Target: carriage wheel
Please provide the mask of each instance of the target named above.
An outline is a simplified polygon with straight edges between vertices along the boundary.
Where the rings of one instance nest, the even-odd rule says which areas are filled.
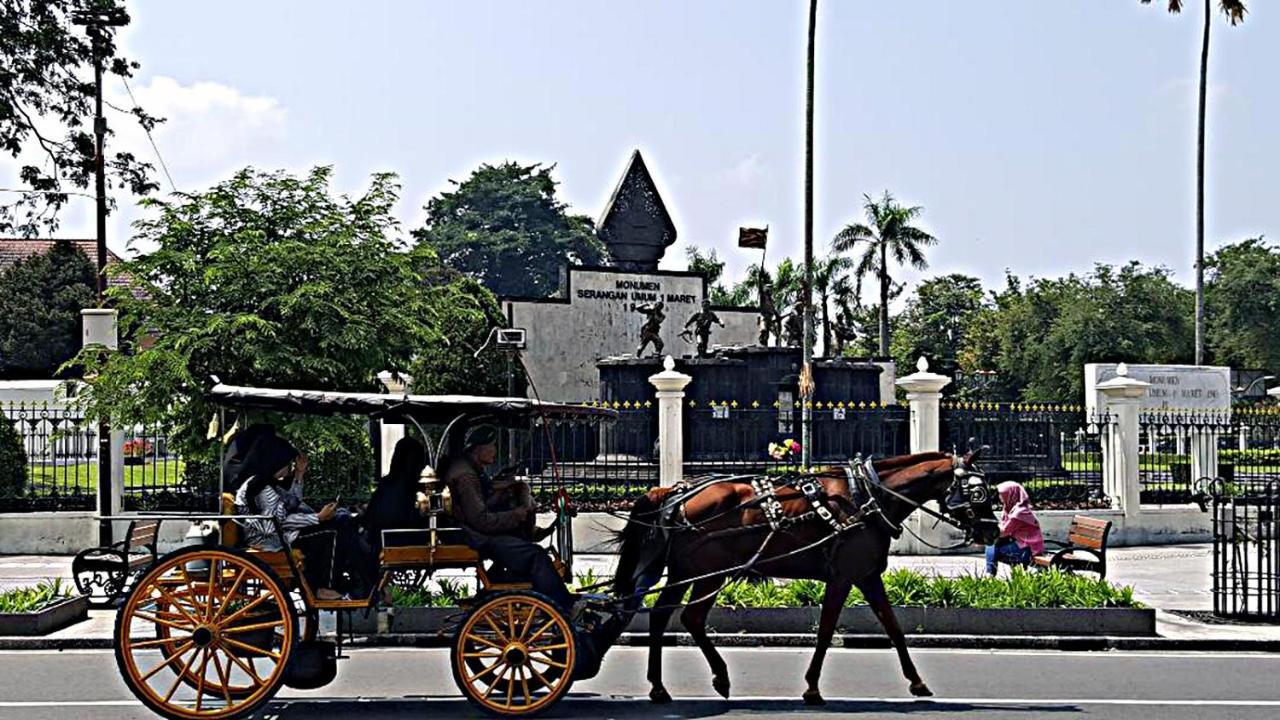
[[[491,714],[506,716],[531,715],[553,706],[569,689],[576,657],[575,638],[570,624],[550,600],[541,595],[523,591],[494,594],[474,608],[457,632],[452,650],[451,663],[456,684],[472,704]]]
[[[112,548],[99,547],[84,550],[77,554],[72,562],[71,571],[76,588],[80,594],[86,596],[91,607],[100,608],[110,607],[123,593],[128,576],[128,557],[122,552]]]
[[[230,720],[250,715],[273,696],[281,684],[297,631],[291,600],[277,576],[266,566],[234,549],[194,547],[165,556],[137,581],[116,616],[115,655],[123,679],[137,698],[152,711],[169,718]]]

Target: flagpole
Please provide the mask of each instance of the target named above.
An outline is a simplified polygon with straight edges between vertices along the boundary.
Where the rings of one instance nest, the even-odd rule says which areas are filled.
[[[812,453],[812,404],[814,393],[812,366],[812,350],[814,335],[812,306],[813,274],[813,170],[814,86],[817,0],[810,0],[808,24],[806,104],[805,123],[804,266],[803,331],[802,366],[799,389],[802,402],[802,417],[801,466],[806,469],[811,465]]]

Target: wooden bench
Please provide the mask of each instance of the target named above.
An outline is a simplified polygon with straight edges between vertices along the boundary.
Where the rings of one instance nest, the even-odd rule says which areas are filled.
[[[1062,547],[1054,552],[1038,555],[1032,558],[1032,564],[1037,567],[1048,568],[1055,567],[1069,572],[1084,571],[1097,573],[1101,579],[1106,577],[1106,554],[1108,539],[1113,523],[1108,521],[1075,514],[1068,532],[1068,544],[1045,541]]]
[[[129,523],[125,539],[108,547],[89,548],[78,553],[72,563],[72,577],[80,593],[88,597],[90,605],[97,607],[108,607],[114,604],[123,594],[134,576],[152,565],[157,557],[157,542],[160,520],[136,520]]]

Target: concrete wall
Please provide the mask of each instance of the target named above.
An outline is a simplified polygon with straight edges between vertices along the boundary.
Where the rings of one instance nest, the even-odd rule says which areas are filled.
[[[93,512],[60,512],[56,513],[0,513],[0,554],[36,554],[73,555],[83,549],[98,546],[98,523]],[[159,539],[160,552],[166,552],[180,546],[191,522],[180,518],[162,523]],[[121,521],[114,525],[115,536],[122,540],[129,522]]]

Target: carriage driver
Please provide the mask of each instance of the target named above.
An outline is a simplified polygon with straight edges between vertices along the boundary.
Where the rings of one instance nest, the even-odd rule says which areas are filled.
[[[491,478],[485,470],[497,460],[497,430],[491,426],[481,425],[473,428],[466,434],[462,456],[449,463],[442,477],[453,497],[453,514],[465,530],[469,545],[484,558],[492,560],[513,574],[530,581],[534,590],[550,598],[566,611],[572,608],[575,599],[566,588],[546,550],[532,541],[536,508],[527,485],[509,478]]]

